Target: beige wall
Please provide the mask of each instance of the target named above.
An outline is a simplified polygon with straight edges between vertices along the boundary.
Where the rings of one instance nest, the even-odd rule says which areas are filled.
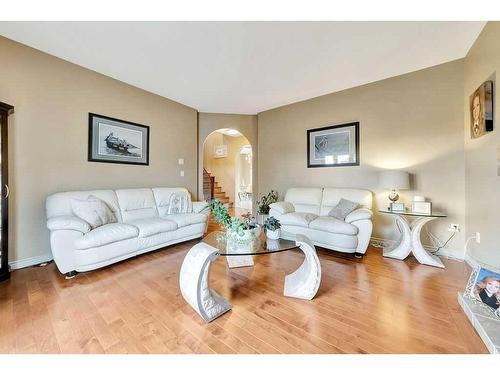
[[[257,174],[258,158],[256,152],[258,144],[257,127],[257,115],[251,115],[222,114],[214,113],[199,113],[198,128],[198,151],[199,159],[198,164],[199,168],[198,177],[198,198],[203,200],[203,150],[204,142],[210,134],[219,129],[228,128],[238,130],[242,135],[248,139],[253,151],[253,186],[254,192],[257,191]]]
[[[203,153],[203,167],[216,177],[216,180],[225,192],[231,203],[236,203],[235,193],[236,163],[237,162],[236,158],[243,146],[250,144],[247,138],[243,136],[235,137],[224,135],[217,132],[212,133],[206,138]],[[221,158],[214,158],[214,147],[217,145],[227,145],[228,149],[228,153],[227,157]]]
[[[480,232],[481,244],[476,244],[474,240],[469,242],[467,255],[480,262],[497,267],[500,265],[500,243],[499,239],[500,217],[500,179],[497,170],[500,166],[499,154],[500,140],[500,131],[497,120],[495,120],[494,131],[476,139],[471,139],[469,127],[470,127],[469,97],[476,88],[486,80],[496,80],[496,72],[500,70],[500,22],[488,22],[465,59],[464,72],[464,123],[466,186],[466,237],[474,236],[476,232]],[[499,92],[494,82],[494,118],[497,119],[500,114],[500,108],[497,96]]]
[[[407,205],[414,195],[423,195],[432,200],[435,209],[446,212],[450,217],[432,222],[429,226],[430,230],[441,239],[446,239],[449,235],[447,228],[450,223],[458,223],[463,229],[465,222],[464,209],[463,76],[463,59],[431,68],[267,111],[258,115],[259,193],[277,189],[281,195],[291,186],[322,186],[367,188],[375,193],[374,211],[386,206],[388,192],[378,188],[378,171],[385,169],[403,169],[413,174],[413,190],[403,192],[402,199]],[[306,168],[306,130],[323,126],[353,122],[360,121],[360,155],[361,165],[357,167],[321,168]],[[381,214],[376,214],[374,236],[396,240],[398,235],[391,218]],[[458,258],[462,256],[464,239],[462,231],[448,244],[448,251]]]
[[[70,63],[0,37],[0,101],[15,105],[15,114],[10,117],[9,132],[10,228],[10,261],[21,260],[50,253],[48,231],[45,224],[45,199],[49,194],[60,191],[74,190],[162,186],[185,186],[196,195],[197,112],[193,109],[104,76]],[[150,126],[150,166],[141,166],[87,162],[88,112],[101,114],[143,124]],[[185,158],[185,177],[181,177],[177,158]]]

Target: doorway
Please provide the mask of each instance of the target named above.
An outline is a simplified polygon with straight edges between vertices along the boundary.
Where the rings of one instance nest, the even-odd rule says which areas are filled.
[[[245,136],[235,129],[223,128],[210,133],[205,140],[203,146],[202,160],[203,170],[203,198],[206,200],[214,198],[219,200],[235,210],[248,211],[252,210],[253,195],[252,170],[253,156],[251,144]]]

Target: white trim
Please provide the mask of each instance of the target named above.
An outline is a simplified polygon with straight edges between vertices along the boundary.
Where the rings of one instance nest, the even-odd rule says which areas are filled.
[[[464,258],[465,262],[472,268],[474,268],[480,266],[478,262],[471,257],[470,255],[466,254]]]
[[[464,255],[456,255],[458,254],[462,254],[463,252],[457,249],[441,249],[436,255],[447,258],[456,259],[454,260],[464,261]],[[370,237],[370,245],[375,247],[384,249],[389,247],[395,244],[396,240],[389,239],[376,237]],[[423,244],[424,248],[429,251],[436,251],[437,249],[435,246]]]
[[[35,265],[53,260],[53,257],[51,253],[47,253],[49,254],[45,254],[33,257],[17,260],[10,262],[9,263],[10,268],[13,270],[29,267]]]

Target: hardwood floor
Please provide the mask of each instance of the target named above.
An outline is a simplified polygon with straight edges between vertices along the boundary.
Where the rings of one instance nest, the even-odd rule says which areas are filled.
[[[370,248],[364,258],[359,260],[351,256],[318,249],[322,270],[322,282],[317,297],[311,301],[283,297],[284,276],[296,270],[304,258],[299,250],[255,257],[255,267],[229,270],[223,257],[217,259],[210,273],[210,285],[233,304],[233,310],[207,325],[183,300],[178,285],[179,270],[185,253],[198,241],[191,241],[122,262],[100,270],[81,274],[71,280],[65,280],[53,263],[45,267],[32,267],[13,272],[11,280],[0,284],[0,353],[487,353],[485,347],[457,303],[457,291],[464,289],[470,270],[464,263],[445,259],[446,270],[420,265],[412,258],[404,262],[382,258],[380,249]]]

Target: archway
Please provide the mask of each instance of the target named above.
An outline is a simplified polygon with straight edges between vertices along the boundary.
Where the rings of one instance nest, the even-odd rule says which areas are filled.
[[[253,178],[252,174],[253,164],[253,156],[252,147],[248,139],[242,134],[238,130],[226,128],[221,128],[209,134],[204,141],[202,153],[203,179],[203,198],[206,199],[216,198],[230,207],[244,211],[251,211],[253,203]]]

